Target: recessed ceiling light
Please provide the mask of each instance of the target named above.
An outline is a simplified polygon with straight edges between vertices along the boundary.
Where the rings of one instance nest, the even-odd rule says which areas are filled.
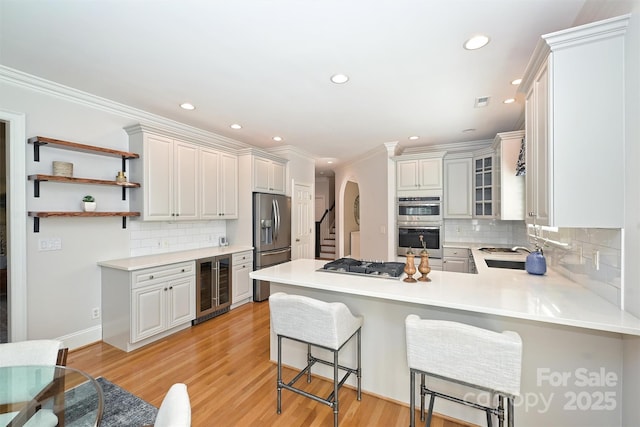
[[[330,160],[326,162],[329,164],[332,164],[334,162]]]
[[[511,82],[512,85],[519,85],[522,81],[522,79],[520,78],[518,79],[516,79]]]
[[[242,129],[242,126],[239,124],[232,124],[231,123],[230,128],[237,130]]]
[[[342,84],[346,83],[349,79],[349,77],[347,75],[343,74],[336,74],[332,76],[331,77],[331,81],[336,84]]]
[[[180,104],[180,106],[182,109],[189,110],[195,110],[195,106],[189,103],[184,103]]]
[[[467,128],[469,129],[465,129],[461,132],[466,133],[472,133],[476,131],[476,129],[474,128]]]
[[[502,102],[505,104],[508,104],[516,102],[514,98],[508,98],[510,99],[506,99]]]
[[[277,142],[281,142],[283,139],[282,137],[278,136],[274,136],[272,139]]]
[[[490,39],[487,36],[483,35],[476,35],[468,39],[464,44],[464,48],[468,50],[473,50],[481,48],[488,44]]]
[[[411,136],[407,139],[411,140],[415,140],[419,139],[419,136]]]

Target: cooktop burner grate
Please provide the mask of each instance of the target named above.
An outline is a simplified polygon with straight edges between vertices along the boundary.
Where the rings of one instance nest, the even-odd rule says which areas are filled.
[[[319,271],[353,274],[396,279],[400,277],[404,270],[404,263],[394,262],[382,262],[357,260],[350,258],[341,258],[326,264]]]

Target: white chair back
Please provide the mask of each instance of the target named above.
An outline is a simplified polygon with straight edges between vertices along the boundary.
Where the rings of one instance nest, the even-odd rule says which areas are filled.
[[[40,365],[46,366],[49,365],[56,365],[58,350],[61,348],[62,342],[55,340],[28,340],[26,341],[0,344],[0,366]]]
[[[279,292],[274,294],[269,297],[270,314],[273,330],[276,334],[297,339],[336,350],[352,336],[363,324],[362,317],[354,316],[346,305],[338,302],[330,303],[299,295],[291,295]]]
[[[190,401],[186,385],[182,383],[177,383],[172,385],[163,400],[160,407],[155,420],[154,427],[191,427],[191,408]]]

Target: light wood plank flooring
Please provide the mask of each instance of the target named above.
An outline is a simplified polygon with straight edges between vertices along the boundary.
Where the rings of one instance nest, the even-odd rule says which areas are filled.
[[[268,302],[246,304],[230,312],[132,352],[127,353],[101,342],[69,352],[67,365],[86,371],[95,377],[101,376],[158,407],[172,383],[183,382],[187,384],[192,406],[192,426],[197,427],[220,426],[333,426],[332,408],[290,392],[283,391],[283,409],[281,415],[276,415],[276,365],[269,361],[269,311]],[[345,387],[340,392],[340,426],[390,426],[407,427],[409,423],[409,410],[406,406],[363,393],[362,401],[357,402],[355,390]],[[309,391],[327,396],[332,386],[329,382],[316,378],[309,386]],[[469,425],[442,418],[433,418],[432,427],[466,427]],[[284,369],[285,379],[290,378],[293,371]],[[297,384],[305,384],[303,379]]]

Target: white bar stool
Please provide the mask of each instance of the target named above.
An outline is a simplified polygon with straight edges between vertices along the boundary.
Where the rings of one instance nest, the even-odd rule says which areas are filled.
[[[410,369],[410,427],[415,427],[415,375],[420,373],[421,421],[425,419],[424,403],[426,394],[430,395],[430,402],[425,426],[430,427],[435,397],[439,397],[486,411],[488,427],[492,427],[492,414],[498,416],[499,426],[504,426],[504,398],[507,399],[507,415],[509,427],[514,427],[514,413],[513,399],[520,395],[520,385],[522,358],[522,340],[517,333],[510,331],[499,333],[457,322],[421,319],[416,315],[408,315],[405,321],[408,365]],[[491,393],[491,401],[495,403],[495,395],[499,396],[497,406],[486,406],[434,391],[425,386],[426,375],[460,384]]]
[[[302,296],[285,294],[280,292],[269,296],[269,302],[272,330],[278,337],[277,384],[277,413],[281,414],[281,397],[282,389],[286,389],[332,407],[334,414],[334,426],[338,427],[338,392],[340,388],[351,374],[355,374],[357,378],[357,399],[361,401],[361,328],[363,321],[362,317],[354,316],[344,303],[329,303]],[[282,380],[282,338],[289,339],[307,344],[307,366],[300,371],[290,382],[286,383]],[[333,367],[333,390],[326,399],[294,387],[294,383],[306,373],[308,383],[311,382],[311,368],[316,362]],[[357,340],[357,368],[353,368],[339,365],[338,360],[339,352],[348,341],[354,336]],[[311,346],[325,349],[333,352],[333,361],[326,361],[314,357],[311,352]],[[343,378],[339,380],[339,369],[346,372]]]

